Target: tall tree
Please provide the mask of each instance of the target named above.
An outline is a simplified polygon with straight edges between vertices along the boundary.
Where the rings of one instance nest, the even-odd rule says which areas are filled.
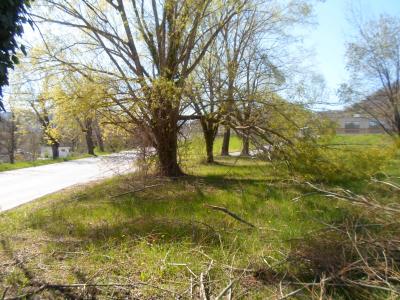
[[[25,55],[25,49],[23,45],[19,46],[16,39],[17,36],[21,36],[23,32],[23,25],[28,22],[32,23],[27,16],[27,8],[29,8],[32,1],[28,0],[5,0],[0,2],[0,111],[6,111],[2,100],[3,92],[3,86],[8,85],[8,70],[19,62],[16,52],[19,47]]]
[[[99,138],[100,130],[97,120],[98,110],[108,101],[107,86],[98,84],[92,80],[87,80],[89,79],[70,72],[63,74],[63,79],[58,82],[47,94],[48,98],[53,99],[56,109],[56,118],[63,124],[75,120],[85,137],[88,154],[95,155],[94,149],[95,147],[95,143],[94,138],[96,133],[98,139]],[[103,143],[101,139],[99,143]]]
[[[7,155],[9,163],[15,163],[15,153],[17,146],[17,130],[16,119],[14,113],[9,113],[5,116],[0,118],[0,154]]]
[[[242,146],[241,155],[246,156],[250,155],[250,133],[248,128],[264,122],[265,114],[261,112],[266,108],[270,109],[271,99],[275,96],[275,92],[286,79],[276,66],[269,60],[268,56],[262,47],[257,41],[253,41],[252,46],[246,51],[247,53],[243,60],[243,67],[240,73],[240,83],[237,84],[238,98],[233,107],[233,119],[232,123],[244,129],[237,131],[242,138]]]
[[[351,75],[351,79],[349,84],[343,84],[339,91],[342,97],[353,104],[354,108],[367,114],[371,119],[376,121],[388,134],[400,137],[400,18],[396,16],[382,15],[377,19],[373,19],[365,22],[359,21],[355,21],[356,35],[347,44],[347,67]]]
[[[40,95],[37,99],[31,100],[29,104],[34,112],[38,121],[41,125],[44,136],[45,139],[52,149],[52,158],[55,159],[59,158],[60,134],[60,132],[54,120],[53,116],[54,106],[51,100],[50,100],[43,95]]]
[[[240,15],[235,16],[233,20],[224,27],[222,37],[225,53],[225,64],[227,77],[226,88],[226,97],[223,108],[225,115],[226,123],[229,123],[230,119],[230,115],[234,105],[235,91],[235,83],[236,83],[241,61],[242,61],[245,51],[249,45],[249,42],[259,33],[258,30],[263,27],[262,23],[257,22],[257,11],[253,8]],[[225,156],[229,155],[230,126],[226,124],[221,151],[221,155]]]
[[[205,57],[196,70],[192,80],[193,87],[191,96],[192,98],[190,102],[196,114],[201,116],[200,120],[206,147],[207,163],[214,163],[214,142],[223,116],[221,112],[221,109],[224,98],[224,81],[225,81],[221,57],[223,48],[216,41],[210,48]]]
[[[57,64],[88,76],[87,71],[105,75],[116,82],[119,94],[112,98],[113,104],[135,125],[145,127],[157,151],[161,175],[178,176],[182,174],[177,159],[177,151],[178,133],[181,123],[191,117],[182,115],[186,107],[182,101],[186,80],[202,59],[209,47],[225,25],[242,9],[244,0],[207,0],[203,1],[189,0],[167,0],[157,1],[133,0],[128,3],[122,0],[93,1],[81,0],[78,5],[75,1],[55,0],[47,0],[44,9],[35,15],[38,22],[47,22],[67,27],[69,31],[64,44],[54,51],[49,51],[48,55]],[[75,55],[78,49],[86,55]],[[203,36],[208,36],[206,40],[202,39]]]
[[[229,146],[232,114],[234,114],[235,102],[239,99],[243,99],[238,93],[243,82],[242,70],[246,73],[246,59],[250,54],[255,45],[268,57],[268,60],[274,64],[276,69],[286,69],[287,57],[287,50],[296,40],[290,32],[294,26],[308,24],[312,8],[311,1],[306,0],[290,1],[279,1],[269,0],[259,2],[255,1],[251,1],[247,9],[241,14],[236,15],[224,28],[220,38],[225,49],[223,58],[226,72],[225,97],[223,108],[225,116],[225,131],[221,151],[221,155],[229,155]],[[263,44],[262,50],[258,44]]]

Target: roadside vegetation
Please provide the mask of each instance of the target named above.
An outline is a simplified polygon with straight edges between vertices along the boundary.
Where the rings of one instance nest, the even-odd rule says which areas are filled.
[[[14,163],[0,163],[0,172],[13,170],[25,168],[41,166],[51,164],[69,161],[79,159],[91,157],[93,157],[92,155],[86,154],[74,154],[64,158],[50,159],[40,159],[32,161],[18,161]],[[107,152],[96,151],[95,154],[98,156],[110,154]]]
[[[193,142],[187,151],[191,156],[190,163],[183,164],[188,175],[177,180],[151,175],[145,177],[137,173],[63,191],[0,215],[1,249],[1,288],[6,295],[37,294],[43,297],[121,298],[125,297],[145,299],[163,298],[167,299],[199,297],[203,293],[209,297],[232,294],[232,299],[282,299],[289,295],[298,299],[328,297],[335,299],[395,299],[398,287],[398,248],[399,226],[397,217],[400,155],[389,158],[379,167],[379,180],[393,184],[372,183],[368,177],[346,182],[344,197],[329,197],[329,192],[342,193],[339,185],[312,180],[307,183],[301,177],[292,175],[288,168],[256,158],[217,157],[215,164],[205,164],[198,152],[203,146]],[[344,198],[357,195],[374,196],[380,208],[360,204]],[[361,138],[350,136],[339,136],[334,139],[351,143]],[[394,203],[391,214],[386,216],[384,206]],[[386,274],[388,282],[388,286],[378,278]]]
[[[47,159],[31,161],[24,161],[12,163],[1,163],[0,166],[0,172],[13,170],[25,168],[41,166],[51,164],[63,162],[86,157],[91,157],[88,155],[83,155],[81,156],[72,156],[64,158],[52,159]]]

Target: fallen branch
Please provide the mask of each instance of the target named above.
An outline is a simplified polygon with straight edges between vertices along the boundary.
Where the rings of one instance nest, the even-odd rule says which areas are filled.
[[[316,192],[312,192],[304,194],[303,194],[292,199],[293,202],[296,202],[305,197],[321,193],[318,191]]]
[[[40,292],[46,289],[46,285],[43,285],[31,292],[20,295],[13,297],[2,298],[2,299],[7,300],[14,300],[25,299],[29,298],[29,297],[39,293]]]
[[[362,195],[358,195],[350,191],[351,190],[340,189],[340,192],[329,191],[319,187],[309,182],[305,182],[306,186],[307,185],[316,191],[327,197],[334,198],[340,200],[345,200],[351,202],[355,204],[361,205],[377,209],[381,209],[383,211],[387,213],[396,213],[396,214],[400,213],[400,207],[396,206],[392,207],[388,205],[383,205],[372,199]]]
[[[295,295],[299,293],[304,289],[306,288],[304,287],[302,287],[298,289],[287,294],[282,296],[283,297],[278,298],[278,300],[284,300],[290,298]]]
[[[200,299],[203,300],[207,300],[209,299],[206,287],[205,286],[205,277],[204,273],[201,273],[200,276]]]
[[[230,281],[230,282],[219,294],[215,299],[216,300],[218,300],[222,298],[227,292],[231,290],[231,289],[234,284],[239,279],[234,279],[236,280]]]
[[[249,222],[243,219],[236,214],[228,210],[227,208],[223,207],[206,204],[204,206],[208,208],[210,208],[216,210],[221,211],[227,214],[238,221],[243,223],[253,228],[256,228],[256,226]]]
[[[207,282],[206,277],[209,273],[213,265],[213,260],[211,260],[206,272],[202,272],[199,277],[199,283],[200,291],[199,295],[201,300],[210,300],[209,291],[206,285],[207,285]]]
[[[10,287],[6,287],[3,292],[1,299],[4,300],[7,292],[9,288]]]
[[[134,193],[142,191],[146,189],[159,186],[164,185],[162,184],[155,184],[153,185],[145,186],[145,187],[138,189],[129,191],[119,194],[110,196],[110,198],[115,198],[120,197],[125,195]]]
[[[177,292],[154,285],[143,282],[134,282],[136,283],[128,284],[113,283],[105,284],[87,284],[89,283],[81,284],[44,284],[35,290],[31,292],[13,297],[4,298],[4,300],[14,300],[25,299],[30,296],[34,295],[44,290],[48,290],[55,289],[55,290],[75,288],[100,287],[129,287],[134,288],[143,285],[152,287],[175,295],[179,295]]]
[[[231,299],[232,293],[232,288],[234,284],[240,280],[245,273],[246,272],[242,272],[242,274],[238,277],[232,280],[230,280],[229,284],[221,291],[215,299],[216,300],[222,299],[223,296],[228,292],[229,292],[228,295],[230,295],[226,298]]]
[[[378,180],[376,179],[372,179],[373,182],[379,183],[385,185],[390,186],[390,187],[400,191],[400,186],[392,182]]]

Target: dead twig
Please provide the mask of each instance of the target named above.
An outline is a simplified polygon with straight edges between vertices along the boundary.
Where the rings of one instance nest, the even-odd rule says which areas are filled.
[[[378,180],[373,178],[372,181],[376,183],[378,183],[389,186],[394,189],[400,191],[400,186],[392,182]]]
[[[215,261],[211,260],[208,267],[206,271],[201,273],[199,277],[199,285],[200,289],[199,294],[201,300],[208,300],[210,299],[209,290],[207,286],[207,282],[206,278],[211,270],[214,262]]]
[[[210,208],[216,210],[221,211],[227,214],[238,221],[243,223],[253,228],[256,228],[256,226],[249,222],[243,219],[236,214],[228,210],[227,208],[213,205],[205,204],[204,206],[208,208]]]
[[[167,289],[151,284],[143,282],[137,282],[129,284],[120,283],[98,284],[90,284],[86,283],[82,284],[44,284],[39,287],[33,291],[24,294],[11,297],[4,298],[3,300],[14,300],[25,299],[40,292],[44,290],[60,290],[76,288],[80,288],[95,287],[93,288],[102,287],[127,287],[134,288],[140,286],[149,286],[168,293],[175,295],[179,295],[177,292]]]
[[[245,273],[244,271],[240,276],[232,280],[230,280],[229,284],[221,291],[215,299],[215,300],[219,300],[220,299],[229,291],[228,296],[229,294],[228,299],[231,299],[232,294],[231,291],[232,287]]]
[[[26,299],[31,296],[36,294],[46,289],[47,286],[45,285],[43,285],[33,291],[20,295],[13,297],[2,298],[2,299],[7,300],[13,300]]]
[[[374,200],[362,195],[358,195],[349,190],[342,189],[338,192],[326,190],[313,184],[309,182],[305,182],[305,184],[326,197],[333,198],[340,200],[345,200],[356,204],[381,210],[389,214],[393,213],[400,214],[400,209],[396,204],[395,208],[388,205],[383,205]]]
[[[6,287],[3,292],[2,297],[1,299],[4,300],[7,292],[9,288],[10,287]]]
[[[302,291],[302,290],[306,288],[305,286],[303,287],[302,287],[285,295],[284,295],[279,298],[278,299],[278,300],[282,300],[287,299],[297,294]]]
[[[129,191],[119,194],[115,195],[111,195],[110,198],[115,198],[130,194],[142,191],[146,189],[155,187],[164,185],[162,184],[153,184],[155,185],[151,185],[147,186],[137,189]]]
[[[204,300],[208,300],[209,299],[207,291],[205,285],[205,275],[206,274],[202,273],[200,275],[200,299]]]

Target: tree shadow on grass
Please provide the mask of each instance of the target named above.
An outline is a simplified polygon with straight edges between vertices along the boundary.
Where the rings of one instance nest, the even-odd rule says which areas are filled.
[[[208,224],[199,221],[191,220],[182,220],[169,217],[163,217],[147,215],[131,218],[124,216],[120,213],[117,217],[119,220],[106,219],[92,220],[92,222],[87,220],[72,220],[67,218],[55,220],[50,216],[44,217],[31,226],[34,228],[46,232],[46,234],[56,239],[71,238],[80,240],[80,243],[75,243],[73,247],[78,245],[90,244],[101,245],[111,240],[115,242],[146,240],[149,243],[178,243],[184,241],[202,245],[218,244],[219,240],[219,236],[216,230]]]
[[[120,197],[108,197],[107,192],[119,193],[106,185],[91,187],[84,191],[77,191],[78,197],[71,195],[64,201],[58,201],[42,209],[32,212],[25,221],[26,226],[42,231],[54,238],[74,238],[84,241],[82,243],[101,244],[109,240],[139,240],[143,239],[159,243],[177,243],[185,241],[201,245],[211,245],[220,243],[221,236],[219,232],[222,227],[227,226],[223,220],[223,214],[218,212],[211,212],[204,207],[204,203],[221,205],[220,199],[216,199],[211,193],[216,189],[223,192],[238,188],[243,185],[261,185],[263,180],[250,180],[224,179],[223,176],[187,176],[178,180],[167,180],[158,178],[147,181],[148,186],[164,180],[165,184],[135,193],[129,193]],[[243,201],[238,204],[245,210],[250,210],[256,207],[257,203]],[[97,198],[103,194],[102,199]],[[237,205],[234,210],[238,209]]]
[[[230,178],[223,175],[213,174],[200,176],[187,176],[174,180],[154,177],[146,179],[146,185],[152,187],[144,190],[134,186],[128,177],[124,177],[114,186],[106,184],[86,188],[84,192],[78,191],[79,196],[71,195],[64,201],[58,201],[49,207],[36,212],[32,212],[27,221],[27,226],[35,229],[39,229],[56,238],[71,237],[91,243],[103,243],[111,239],[116,241],[148,239],[153,242],[162,243],[172,243],[186,241],[202,245],[220,244],[220,231],[231,224],[226,222],[229,217],[220,212],[212,212],[203,205],[206,204],[224,206],[251,222],[258,221],[262,217],[264,221],[266,216],[260,216],[260,206],[268,205],[267,201],[272,200],[280,202],[289,201],[286,190],[272,184],[277,183],[282,179],[267,180],[249,177],[239,178]],[[317,207],[322,209],[329,208],[328,204],[321,204]],[[224,238],[229,243],[229,237],[224,234]],[[251,169],[252,165],[244,165]],[[246,226],[239,223],[238,226]]]

